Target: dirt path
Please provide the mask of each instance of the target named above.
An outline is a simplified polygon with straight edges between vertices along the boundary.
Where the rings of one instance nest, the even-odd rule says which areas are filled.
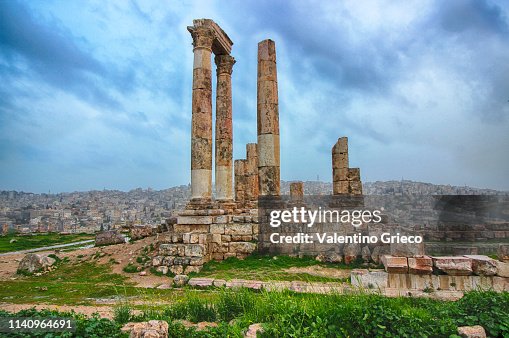
[[[321,277],[342,278],[346,278],[350,276],[351,270],[341,269],[329,268],[316,265],[317,266],[299,267],[294,267],[283,270],[288,273],[295,273],[293,274],[306,273],[312,275]]]
[[[79,241],[65,244],[61,244],[43,247],[31,249],[17,251],[13,252],[1,253],[0,256],[5,256],[19,254],[23,254],[42,251],[46,251],[61,248],[78,245],[90,243],[94,243],[94,240],[82,240],[84,241]]]
[[[86,316],[90,316],[94,313],[98,313],[100,317],[105,318],[112,319],[114,314],[113,307],[109,306],[91,306],[75,305],[71,306],[65,305],[38,304],[20,304],[0,303],[0,309],[10,312],[14,313],[27,309],[35,308],[38,310],[46,309],[49,310],[55,310],[61,312],[69,312],[73,310],[77,313],[85,314]]]

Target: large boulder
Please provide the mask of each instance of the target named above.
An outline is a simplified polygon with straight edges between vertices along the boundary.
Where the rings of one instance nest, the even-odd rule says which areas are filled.
[[[33,253],[29,253],[20,261],[18,268],[18,272],[31,274],[35,272],[46,271],[57,262],[55,259],[46,255],[42,255]]]
[[[95,242],[96,246],[101,246],[117,244],[125,243],[126,242],[124,236],[123,236],[115,230],[110,230],[112,231],[107,231],[101,232],[96,234]]]

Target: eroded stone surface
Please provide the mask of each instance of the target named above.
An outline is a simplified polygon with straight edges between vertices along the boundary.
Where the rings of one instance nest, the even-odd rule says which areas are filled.
[[[435,267],[449,275],[456,276],[461,276],[468,275],[472,274],[472,261],[470,258],[457,256],[447,256],[443,257],[433,257],[433,263]]]
[[[384,266],[386,271],[390,273],[407,273],[408,271],[408,262],[406,257],[397,257],[389,255],[383,255],[381,259],[381,261]]]
[[[419,256],[415,257],[408,257],[408,261],[409,273],[414,274],[431,274],[433,270],[433,262],[431,257],[427,256]]]
[[[258,67],[257,90],[257,114],[258,154],[259,194],[264,196],[271,195],[280,195],[280,175],[279,122],[277,78],[275,42],[268,39],[261,41],[258,45]]]
[[[497,274],[497,265],[495,260],[487,256],[483,255],[466,255],[464,256],[472,260],[472,270],[476,275],[485,276],[492,276]]]

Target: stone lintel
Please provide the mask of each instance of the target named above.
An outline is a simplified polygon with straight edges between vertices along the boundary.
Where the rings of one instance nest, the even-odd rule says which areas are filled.
[[[226,33],[222,30],[220,26],[216,24],[213,20],[209,19],[194,19],[193,22],[193,26],[189,26],[188,30],[193,29],[193,27],[207,26],[212,28],[215,37],[213,43],[212,47],[212,51],[217,55],[227,54],[228,55],[230,54],[233,43]]]

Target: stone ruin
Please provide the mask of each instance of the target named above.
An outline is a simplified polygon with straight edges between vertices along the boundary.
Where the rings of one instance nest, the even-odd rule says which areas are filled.
[[[332,149],[333,184],[333,195],[344,194],[362,195],[362,184],[360,178],[360,168],[349,168],[348,149],[348,137],[340,137]]]
[[[233,161],[232,97],[231,78],[235,59],[230,55],[233,43],[226,33],[211,19],[197,19],[188,29],[192,36],[194,57],[193,67],[191,149],[191,199],[178,217],[167,220],[166,232],[158,235],[157,253],[151,264],[160,272],[178,274],[196,272],[209,260],[223,260],[231,257],[244,258],[257,250],[263,253],[259,209],[266,200],[280,201],[280,149],[278,92],[275,43],[269,39],[258,42],[257,103],[257,143],[246,144],[246,158]],[[386,271],[359,270],[352,272],[358,283],[365,286],[375,285],[388,288],[424,288],[428,285],[445,288],[445,284],[478,285],[476,276],[488,276],[490,284],[503,289],[509,289],[507,266],[496,262],[496,271],[475,269],[477,262],[483,266],[493,266],[493,261],[485,262],[488,257],[451,257],[439,258],[424,256],[424,245],[410,247],[406,245],[362,246],[358,244],[343,246],[333,252],[324,252],[317,246],[311,248],[321,261],[336,262],[351,262],[361,257],[367,262],[383,263]],[[342,136],[332,148],[332,164],[333,190],[330,200],[334,208],[365,206],[359,168],[350,168],[348,158],[348,139]],[[216,66],[215,173],[215,197],[212,193],[212,71],[211,60],[213,52]],[[289,199],[283,207],[306,205],[303,182],[292,182]],[[385,221],[378,225],[364,224],[356,230],[368,235],[374,235],[382,231],[400,231],[397,225]],[[289,246],[283,254],[304,254],[299,246]],[[431,275],[437,269],[447,276],[452,276],[452,281],[444,277]],[[346,234],[353,230],[338,229]]]
[[[179,274],[199,271],[204,263],[212,259],[221,260],[231,257],[243,258],[256,251],[258,236],[258,200],[260,196],[280,196],[280,152],[278,90],[275,42],[269,39],[258,42],[257,101],[257,143],[246,144],[246,158],[233,161],[232,97],[231,78],[235,61],[231,53],[233,43],[226,33],[211,19],[197,19],[187,28],[192,37],[194,58],[193,65],[191,148],[191,199],[176,219],[167,220],[167,232],[159,236],[158,254],[153,258],[153,264],[159,272]],[[347,139],[342,137],[339,142],[342,148],[333,153],[334,175],[335,185],[334,194],[362,194],[359,169],[348,169]],[[215,197],[212,193],[212,152],[213,148],[212,131],[212,53],[216,67],[215,165]],[[303,196],[302,181],[292,184],[292,194],[298,202]]]

